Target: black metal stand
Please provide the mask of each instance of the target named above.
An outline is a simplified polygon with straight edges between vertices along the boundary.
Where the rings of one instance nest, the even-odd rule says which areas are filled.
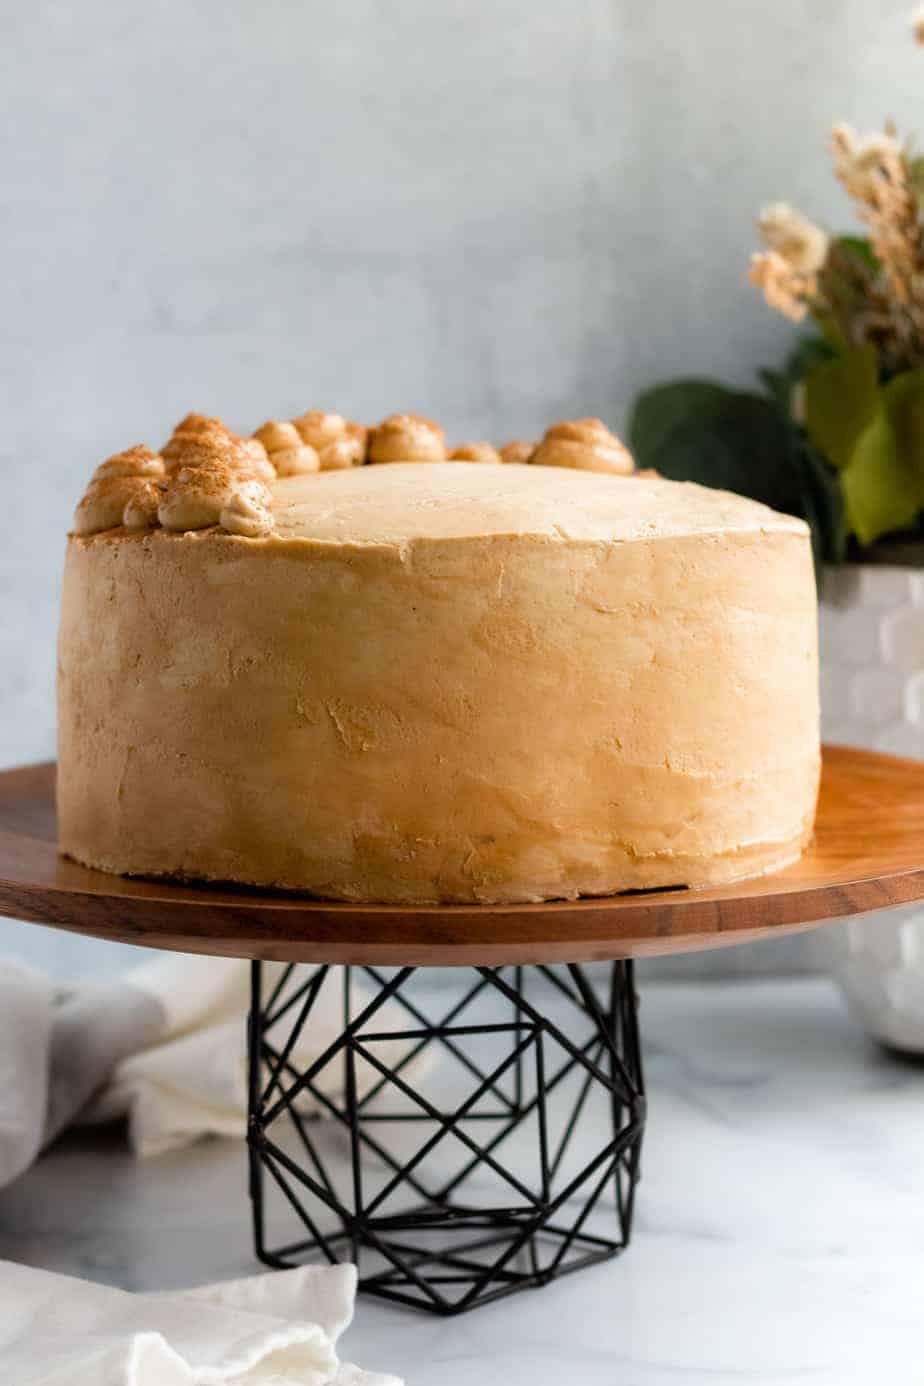
[[[416,969],[287,965],[266,979],[263,964],[253,963],[249,1038],[250,1088],[249,1114],[250,1180],[257,1254],[267,1265],[283,1267],[322,1257],[359,1263],[362,1291],[448,1316],[615,1255],[629,1243],[645,1108],[632,963],[613,963],[608,999],[603,1002],[580,965],[455,969],[463,994],[432,986],[421,996]],[[294,1219],[300,1236],[270,1250],[267,1242]],[[338,988],[336,1028],[330,1021],[332,988]]]

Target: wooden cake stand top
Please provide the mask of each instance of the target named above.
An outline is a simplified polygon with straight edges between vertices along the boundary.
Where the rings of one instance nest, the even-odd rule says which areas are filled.
[[[418,965],[576,962],[688,951],[799,930],[826,920],[924,899],[924,764],[864,751],[829,746],[825,752],[815,841],[799,862],[782,872],[715,889],[646,892],[535,905],[432,906],[402,907],[343,904],[238,887],[182,886],[156,880],[128,879],[84,868],[57,855],[53,763],[0,772],[0,914],[112,940],[179,951],[286,961]]]

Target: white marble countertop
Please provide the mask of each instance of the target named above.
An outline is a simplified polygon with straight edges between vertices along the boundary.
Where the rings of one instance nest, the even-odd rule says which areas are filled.
[[[781,982],[657,983],[643,988],[643,1030],[650,1108],[633,1244],[624,1257],[453,1320],[441,1320],[362,1299],[344,1347],[352,1359],[405,1375],[408,1386],[677,1386],[681,1383],[832,1386],[887,1381],[898,1386],[922,1381],[921,1318],[924,1299],[924,1065],[877,1050],[848,1019],[832,986],[816,979]],[[254,1271],[241,1148],[237,1142],[208,1142],[185,1152],[135,1164],[116,1132],[69,1136],[20,1182],[0,1193],[0,1256],[137,1289],[180,1286]]]

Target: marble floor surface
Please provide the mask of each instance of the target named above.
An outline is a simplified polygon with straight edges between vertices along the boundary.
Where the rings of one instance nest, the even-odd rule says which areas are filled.
[[[456,1319],[440,1320],[363,1299],[344,1346],[348,1357],[402,1374],[410,1386],[693,1386],[794,1386],[837,1386],[888,1381],[893,1386],[924,1382],[924,1064],[878,1050],[850,1021],[832,987],[820,979],[777,981],[649,984],[643,991],[642,1020],[650,1109],[633,1245],[624,1257]],[[0,1192],[0,1256],[136,1289],[175,1287],[253,1272],[243,1150],[237,1141],[214,1141],[138,1164],[127,1154],[119,1131],[69,1135],[18,1183]]]

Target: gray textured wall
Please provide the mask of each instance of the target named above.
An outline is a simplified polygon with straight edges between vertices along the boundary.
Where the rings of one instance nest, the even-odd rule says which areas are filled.
[[[908,127],[919,117],[924,55],[909,43],[904,3],[854,0],[520,0],[351,0],[351,4],[190,0],[10,4],[3,7],[1,238],[3,250],[0,608],[0,764],[49,755],[53,749],[53,639],[63,533],[90,466],[110,451],[142,439],[156,444],[188,407],[220,413],[239,427],[318,404],[372,419],[395,407],[419,408],[440,418],[456,437],[531,434],[553,415],[596,412],[618,425],[635,389],[669,373],[715,372],[740,381],[779,351],[788,334],[742,281],[754,211],[763,200],[786,195],[836,225],[846,211],[828,173],[824,145],[830,120],[844,115],[863,127],[891,114]],[[58,967],[104,965],[107,954],[63,941]],[[19,947],[24,933],[2,928],[0,947]],[[50,948],[38,933],[31,945],[44,959]]]

